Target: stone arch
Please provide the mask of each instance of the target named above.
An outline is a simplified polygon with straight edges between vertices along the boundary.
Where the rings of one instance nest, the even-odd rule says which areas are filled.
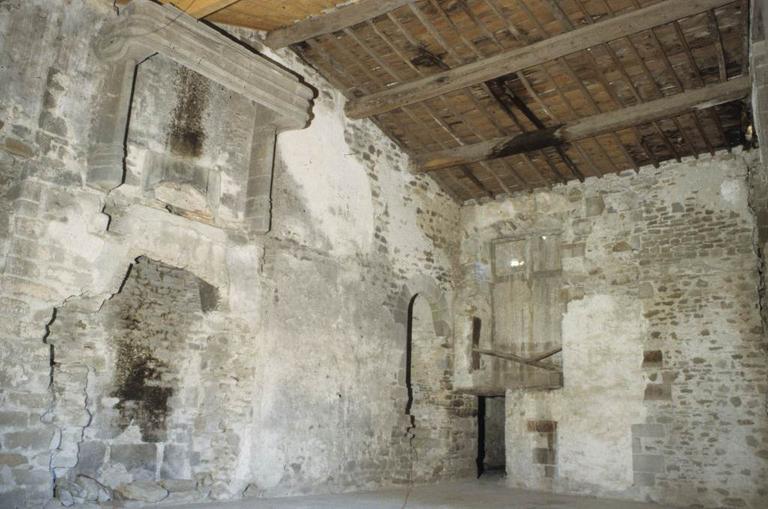
[[[444,347],[452,342],[452,329],[450,325],[450,308],[443,291],[439,288],[434,279],[422,274],[418,274],[409,279],[403,286],[397,303],[399,322],[403,323],[406,338],[405,353],[405,381],[408,398],[406,405],[405,412],[409,417],[413,427],[413,419],[410,413],[413,402],[412,377],[412,320],[415,303],[419,297],[423,298],[429,305],[431,312],[432,322],[436,336],[444,338]]]
[[[400,301],[400,309],[409,309],[416,297],[421,295],[430,305],[435,331],[437,335],[445,338],[449,343],[452,332],[450,306],[449,306],[444,292],[436,283],[434,279],[422,274],[419,274],[409,279],[404,285]]]
[[[409,478],[416,482],[428,482],[465,476],[473,469],[473,443],[474,430],[471,415],[474,409],[473,402],[452,392],[453,363],[451,315],[446,294],[433,279],[424,275],[417,275],[406,282],[403,286],[399,303],[403,316],[406,343],[404,368],[408,398],[405,411],[410,462]]]

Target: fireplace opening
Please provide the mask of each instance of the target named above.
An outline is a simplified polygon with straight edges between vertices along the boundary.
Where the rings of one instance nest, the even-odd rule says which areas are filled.
[[[70,302],[58,309],[48,339],[56,348],[56,362],[53,375],[54,392],[59,395],[54,411],[64,437],[73,437],[61,447],[75,451],[78,460],[71,473],[88,476],[105,484],[160,479],[189,479],[193,474],[196,454],[190,431],[196,424],[197,410],[205,396],[199,381],[205,377],[208,359],[205,354],[210,335],[205,315],[217,308],[219,301],[218,289],[189,272],[146,257],[139,257],[130,268],[120,291],[104,303],[98,311],[83,308],[76,302]]]
[[[142,256],[132,267],[121,291],[106,303],[102,311],[105,315],[104,325],[114,352],[115,363],[110,397],[118,399],[116,424],[122,430],[135,423],[140,427],[143,442],[164,442],[168,432],[169,401],[178,390],[182,378],[181,365],[193,340],[195,326],[200,322],[203,309],[199,279],[187,271],[169,266]]]

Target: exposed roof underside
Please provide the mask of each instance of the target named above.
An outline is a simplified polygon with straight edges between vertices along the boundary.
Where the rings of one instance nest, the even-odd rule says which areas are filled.
[[[660,0],[364,0],[327,11],[340,2],[332,0],[172,0],[180,7],[192,2],[227,5],[205,19],[271,31],[266,42],[275,47],[289,44],[351,99],[352,116],[370,116],[409,153],[419,156],[464,146],[471,149],[481,142],[573,123],[603,113],[625,111],[632,106],[712,86],[748,74],[748,1],[717,2],[676,0],[678,8],[692,10],[681,18],[666,20],[663,13],[653,14],[661,21],[650,29],[636,30],[637,22],[627,23],[621,34],[581,49],[579,41],[593,23],[606,28],[619,17],[666,2]],[[445,190],[460,200],[517,192],[576,178],[601,175],[743,144],[748,112],[742,99],[712,105],[715,101],[633,124],[631,116],[619,128],[574,140],[550,140],[515,150],[485,152],[432,172]],[[500,54],[536,44],[525,67],[508,73],[488,64],[481,72],[451,88],[450,81]],[[423,88],[441,91],[426,99],[411,82],[438,74],[442,77]],[[542,42],[561,36],[563,49],[538,50]],[[393,96],[384,98],[385,107],[370,107],[378,97],[384,90]],[[292,25],[308,16],[317,16]]]
[[[196,17],[205,19],[212,22],[248,27],[253,29],[269,31],[289,25],[306,18],[320,15],[324,12],[349,0],[156,0],[164,4],[172,4]],[[121,0],[117,3],[126,3],[130,0]]]

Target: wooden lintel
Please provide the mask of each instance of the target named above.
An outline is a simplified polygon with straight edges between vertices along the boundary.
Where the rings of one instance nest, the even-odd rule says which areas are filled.
[[[742,98],[751,92],[751,79],[747,75],[728,81],[691,90],[652,101],[621,109],[592,116],[557,127],[505,137],[497,138],[474,144],[415,156],[414,161],[414,172],[420,173],[504,157],[515,154],[540,149],[623,129],[661,119],[678,115],[693,109],[704,109],[719,104]]]
[[[322,35],[338,31],[387,13],[409,3],[414,0],[359,0],[359,1],[333,9],[321,15],[308,18],[287,27],[275,30],[268,33],[265,40],[266,45],[273,49],[277,49]]]
[[[536,362],[546,359],[558,353],[562,352],[562,347],[558,347],[549,351],[538,354],[528,358],[528,360]]]
[[[477,348],[473,348],[473,351],[483,355],[487,355],[518,363],[535,367],[549,371],[559,372],[563,371],[561,367],[551,364],[542,362],[538,360],[528,359],[522,357],[508,352],[502,352],[494,350],[490,350]],[[549,353],[545,358],[555,354],[553,353]]]
[[[410,104],[422,101],[499,77],[533,67],[578,51],[646,30],[731,3],[734,0],[664,0],[664,1],[551,37],[524,47],[508,50],[487,58],[399,85],[350,101],[345,109],[348,117],[356,119],[379,114]]]

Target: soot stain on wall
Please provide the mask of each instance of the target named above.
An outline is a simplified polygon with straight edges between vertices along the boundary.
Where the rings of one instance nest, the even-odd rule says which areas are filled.
[[[124,340],[118,342],[118,352],[116,370],[116,389],[110,396],[120,399],[116,406],[120,414],[120,428],[124,429],[132,422],[137,422],[140,427],[143,441],[154,442],[163,440],[166,428],[165,423],[168,412],[168,399],[173,395],[174,387],[164,387],[160,385],[153,385],[161,382],[162,372],[167,369],[168,365],[154,356],[152,350],[148,345]]]
[[[111,397],[119,399],[114,408],[118,411],[117,428],[124,430],[133,423],[140,427],[143,442],[158,442],[166,440],[166,421],[172,410],[169,402],[178,388],[179,373],[174,361],[182,357],[190,339],[191,327],[201,309],[201,298],[198,288],[199,280],[189,272],[141,257],[132,268],[122,290],[108,304],[111,317],[109,331],[116,353],[116,360]]]
[[[171,151],[177,155],[187,157],[199,157],[202,153],[206,135],[203,126],[203,116],[208,105],[209,81],[204,77],[193,71],[182,67],[179,71],[179,75],[177,84],[178,94],[177,104],[174,109],[169,127],[169,135],[168,144]]]

